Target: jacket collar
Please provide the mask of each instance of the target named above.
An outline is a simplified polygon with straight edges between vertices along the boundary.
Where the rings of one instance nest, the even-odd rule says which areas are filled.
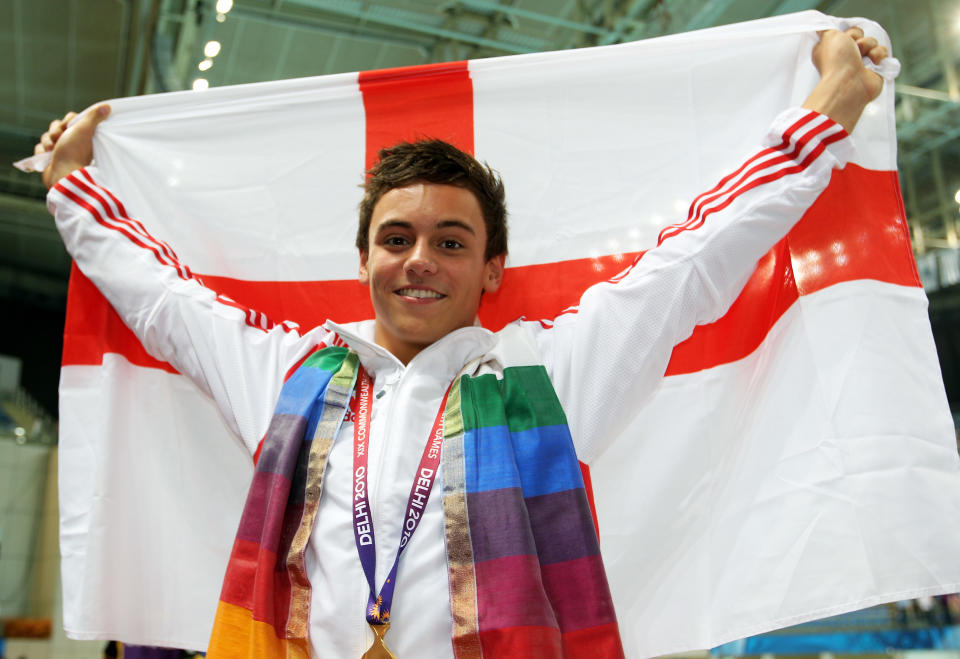
[[[446,335],[420,352],[405,366],[391,352],[373,342],[375,321],[368,320],[359,322],[343,324],[327,321],[325,327],[339,336],[358,356],[362,365],[373,377],[394,375],[398,377],[406,370],[415,370],[421,373],[429,374],[448,382],[469,362],[484,355],[493,349],[497,342],[495,334],[479,325],[458,329]]]

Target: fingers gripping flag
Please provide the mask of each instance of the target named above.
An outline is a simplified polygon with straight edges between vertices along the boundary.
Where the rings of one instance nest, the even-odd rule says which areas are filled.
[[[118,100],[95,141],[99,180],[123,199],[124,230],[155,242],[155,256],[218,292],[220,302],[243,309],[248,325],[297,333],[331,318],[343,322],[373,317],[367,293],[356,281],[357,256],[352,246],[363,173],[381,146],[419,137],[443,138],[491,163],[505,178],[511,215],[511,251],[504,286],[482,302],[480,320],[494,331],[520,315],[547,323],[561,312],[573,312],[588,285],[615,277],[663,235],[704,220],[709,210],[750,183],[750,163],[731,178],[781,109],[801,103],[817,79],[808,57],[819,29],[838,26],[834,19],[810,13],[614,47],[494,59]],[[581,456],[592,478],[601,545],[629,657],[710,646],[772,628],[917,594],[960,590],[960,476],[952,429],[898,191],[891,84],[852,134],[857,153],[788,236],[767,253],[731,311],[675,348],[661,387],[650,404],[612,425],[620,435],[599,455]],[[174,368],[148,355],[91,283],[76,269],[72,275],[61,384],[61,535],[66,629],[71,636],[180,647],[204,648],[249,477],[252,429],[273,401],[249,401],[229,420]]]

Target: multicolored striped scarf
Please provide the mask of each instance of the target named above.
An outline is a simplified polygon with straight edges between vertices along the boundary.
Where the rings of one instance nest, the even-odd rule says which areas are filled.
[[[451,388],[444,414],[443,495],[455,656],[459,659],[487,656],[614,657],[623,655],[616,620],[582,476],[564,414],[543,366],[505,367],[501,378],[493,374],[461,377]],[[228,565],[208,652],[208,657],[310,657],[309,624],[310,585],[304,567],[304,554],[321,494],[326,459],[344,416],[358,371],[358,356],[345,348],[329,346],[311,355],[285,384],[264,441]]]

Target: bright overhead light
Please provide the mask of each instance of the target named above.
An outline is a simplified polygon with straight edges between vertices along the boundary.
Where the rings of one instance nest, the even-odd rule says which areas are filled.
[[[205,58],[205,59],[199,62],[197,68],[201,71],[206,71],[210,69],[213,64],[213,60],[209,58]]]
[[[960,189],[958,189],[956,193],[954,198],[957,203],[960,204]]]
[[[198,78],[193,81],[192,88],[194,90],[200,91],[201,90],[205,90],[209,88],[209,83],[206,79],[202,78]]]
[[[216,7],[216,11],[220,13],[225,14],[229,12],[232,8],[233,4],[233,0],[217,0]]]
[[[220,42],[212,40],[205,44],[204,48],[204,52],[205,56],[211,58],[216,56],[220,52],[221,48]]]

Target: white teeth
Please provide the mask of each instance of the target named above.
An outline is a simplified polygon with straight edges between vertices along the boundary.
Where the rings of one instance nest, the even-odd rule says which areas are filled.
[[[397,290],[397,294],[417,298],[439,298],[444,297],[442,294],[432,291],[421,289],[406,288]]]

